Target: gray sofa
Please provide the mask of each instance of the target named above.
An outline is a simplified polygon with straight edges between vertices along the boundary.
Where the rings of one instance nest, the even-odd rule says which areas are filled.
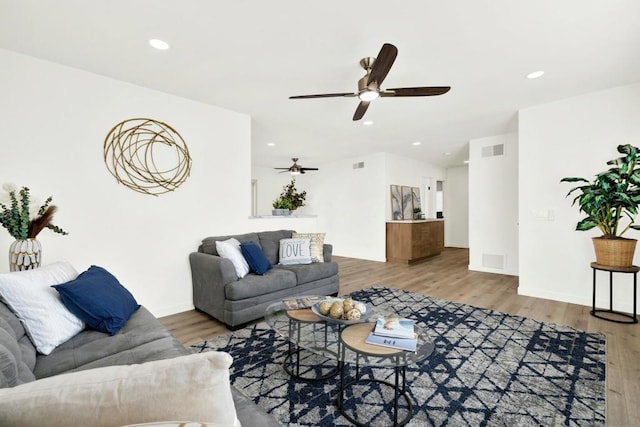
[[[236,329],[252,321],[263,317],[266,307],[273,302],[280,301],[288,297],[304,295],[336,295],[339,291],[338,266],[332,259],[332,245],[324,243],[323,252],[324,262],[298,265],[279,265],[279,240],[292,237],[294,230],[279,230],[277,231],[255,232],[245,234],[209,237],[205,238],[199,246],[197,251],[189,255],[192,275],[193,299],[195,308],[210,315],[223,323],[230,329]],[[241,243],[253,241],[258,244],[274,268],[263,275],[250,273],[240,280],[230,260],[220,257],[216,249],[215,242],[227,240],[233,237]]]
[[[108,366],[136,364],[185,355],[191,352],[181,345],[162,324],[159,320],[143,307],[139,308],[120,331],[114,336],[100,332],[86,329],[59,346],[48,355],[38,354],[19,320],[4,303],[0,302],[0,388],[10,387],[63,373]],[[238,418],[243,427],[256,426],[279,426],[274,418],[269,415],[234,388],[231,387]]]

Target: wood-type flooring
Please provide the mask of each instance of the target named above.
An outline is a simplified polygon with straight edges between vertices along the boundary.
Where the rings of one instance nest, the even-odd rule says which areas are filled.
[[[469,257],[467,249],[455,248],[446,248],[442,254],[413,265],[406,265],[371,261],[342,257],[333,257],[339,265],[340,295],[376,285],[398,288],[413,292],[547,322],[570,326],[590,332],[604,333],[607,338],[607,426],[640,426],[640,324],[619,324],[595,318],[589,314],[590,307],[518,295],[518,277],[473,271],[468,270]],[[229,332],[222,324],[204,313],[193,310],[160,319],[184,345],[194,344]],[[591,293],[591,283],[584,283],[584,293]]]

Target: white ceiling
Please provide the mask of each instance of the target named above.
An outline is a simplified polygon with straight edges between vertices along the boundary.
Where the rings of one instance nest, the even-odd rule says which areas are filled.
[[[640,81],[640,0],[419,0],[391,1],[217,0],[0,0],[0,47],[245,113],[252,116],[253,163],[264,167],[289,166],[291,157],[300,157],[300,165],[309,167],[336,158],[385,151],[428,161],[442,166],[461,165],[466,156],[467,140],[517,130],[517,109],[576,95]],[[358,63],[362,57],[375,56],[385,42],[394,44],[400,52],[382,88],[414,86],[452,86],[450,93],[438,97],[377,99],[363,118],[375,121],[371,127],[352,121],[358,98],[288,100],[291,95],[356,91],[357,80],[364,74]],[[147,44],[149,38],[160,38],[171,44],[169,51],[156,51]],[[547,73],[538,80],[525,79],[527,73],[541,69]]]

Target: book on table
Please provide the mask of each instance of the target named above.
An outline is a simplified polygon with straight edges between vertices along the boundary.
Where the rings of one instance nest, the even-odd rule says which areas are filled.
[[[390,318],[392,317],[385,318],[379,317],[376,322],[373,333],[376,335],[385,337],[410,339],[414,338],[415,331],[413,320],[400,318]]]
[[[369,344],[403,350],[411,351],[415,352],[417,348],[417,338],[414,333],[413,338],[398,338],[382,336],[375,334],[375,332],[371,332],[368,336],[365,342]]]

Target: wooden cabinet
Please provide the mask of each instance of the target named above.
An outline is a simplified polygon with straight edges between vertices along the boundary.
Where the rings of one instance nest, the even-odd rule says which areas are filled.
[[[444,247],[444,220],[424,220],[422,221],[391,221],[386,223],[386,256],[387,262],[394,262],[410,264],[441,253]]]

